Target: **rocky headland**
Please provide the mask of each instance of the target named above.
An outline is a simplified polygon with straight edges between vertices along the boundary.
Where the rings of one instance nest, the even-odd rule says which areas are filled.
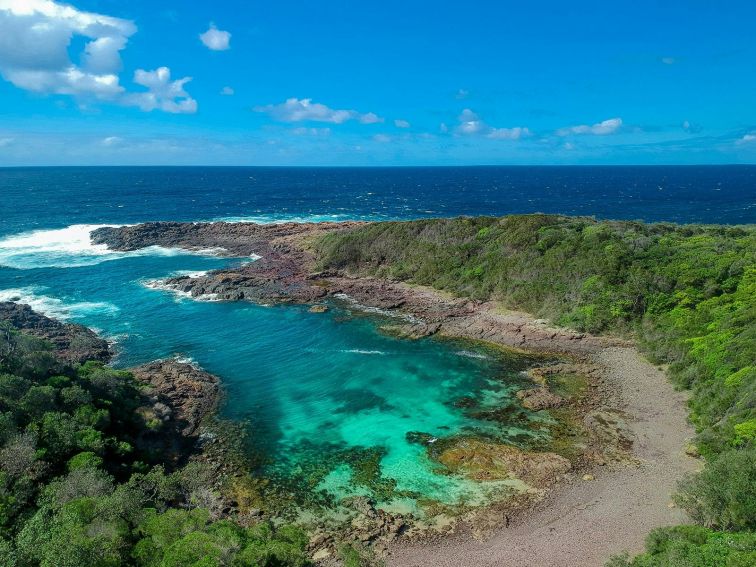
[[[166,460],[177,464],[189,458],[195,451],[203,422],[214,414],[220,399],[220,386],[218,378],[189,364],[170,359],[157,361],[128,369],[141,388],[143,405],[139,410],[148,426],[141,434],[138,441],[142,449],[162,455]],[[35,311],[28,305],[11,302],[0,302],[0,322],[5,322],[15,329],[46,341],[52,346],[52,353],[65,364],[76,365],[91,361],[106,363],[110,362],[114,354],[108,342],[83,325],[60,322]]]
[[[57,356],[68,363],[78,364],[91,360],[107,362],[111,359],[112,355],[109,343],[87,327],[77,324],[65,323],[49,318],[34,311],[31,306],[10,301],[0,303],[0,321],[5,321],[13,327],[33,336],[46,340],[51,344]]]

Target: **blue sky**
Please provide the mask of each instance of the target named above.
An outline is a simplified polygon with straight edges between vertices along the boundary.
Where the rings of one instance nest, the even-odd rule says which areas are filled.
[[[706,0],[430,2],[422,0],[367,2],[321,0],[306,2],[75,0],[71,5],[44,0],[0,0],[0,165],[133,164],[346,165],[501,164],[756,163],[756,2],[733,0],[716,3]]]

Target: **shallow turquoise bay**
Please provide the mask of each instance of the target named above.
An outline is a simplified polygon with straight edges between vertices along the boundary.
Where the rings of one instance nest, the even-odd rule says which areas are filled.
[[[128,367],[159,358],[174,357],[194,363],[222,378],[225,394],[221,415],[249,424],[251,449],[263,464],[260,472],[295,490],[317,492],[331,502],[350,495],[370,495],[389,508],[412,509],[418,497],[448,504],[480,504],[502,487],[447,475],[427,457],[425,446],[407,441],[407,432],[421,432],[440,439],[467,432],[507,439],[517,435],[534,435],[531,429],[476,419],[454,404],[462,397],[473,397],[481,408],[507,405],[522,382],[522,361],[463,343],[439,339],[403,340],[381,334],[379,327],[388,317],[366,312],[347,302],[332,302],[328,313],[310,313],[306,306],[267,307],[246,303],[198,301],[154,286],[154,281],[175,274],[207,270],[243,261],[157,250],[128,254],[109,254],[95,250],[68,251],[21,248],[14,252],[0,251],[0,299],[18,299],[54,316],[89,325],[116,342],[118,367]],[[369,482],[357,482],[350,462],[355,453],[378,459],[381,479],[392,484],[392,496],[373,492]]]

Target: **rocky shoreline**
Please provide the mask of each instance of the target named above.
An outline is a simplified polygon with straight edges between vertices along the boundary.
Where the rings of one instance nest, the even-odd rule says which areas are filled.
[[[499,305],[451,296],[432,289],[378,278],[356,277],[340,271],[318,271],[313,240],[329,232],[348,230],[363,223],[290,223],[274,225],[215,223],[149,223],[130,227],[98,229],[92,233],[93,242],[118,250],[133,250],[155,245],[196,250],[214,250],[222,256],[254,258],[240,265],[195,276],[184,276],[166,279],[161,285],[196,297],[232,301],[250,301],[262,304],[309,304],[315,312],[327,311],[330,302],[390,316],[380,328],[385,332],[411,340],[434,335],[472,340],[533,353],[566,356],[568,361],[534,368],[529,373],[534,385],[517,393],[521,406],[532,411],[549,411],[556,417],[551,433],[554,440],[534,451],[462,437],[431,448],[432,456],[450,470],[477,480],[513,479],[524,482],[530,489],[482,509],[470,510],[449,522],[441,531],[468,531],[478,535],[503,524],[544,498],[553,485],[575,482],[595,466],[632,464],[632,438],[611,391],[604,384],[605,371],[594,357],[608,347],[629,347],[626,341],[589,335],[555,327],[522,313],[501,310]],[[375,510],[368,501],[343,530],[382,552],[401,533],[416,539],[434,538],[437,532]],[[337,541],[326,531],[317,529],[310,550],[322,560],[331,556]]]
[[[109,343],[100,337],[92,330],[82,325],[65,323],[49,318],[36,312],[28,305],[9,301],[0,303],[0,321],[5,321],[15,328],[51,343],[57,356],[61,359],[72,364],[80,364],[90,360],[108,362],[112,357],[112,353]]]
[[[91,233],[93,243],[106,245],[113,250],[130,251],[151,246],[159,246],[197,250],[215,250],[221,256],[255,258],[236,267],[212,271],[207,274],[169,278],[161,283],[166,287],[199,298],[208,297],[216,300],[247,301],[264,304],[314,304],[329,299],[350,301],[360,306],[403,316],[384,330],[408,338],[417,338],[436,334],[482,341],[531,351],[570,354],[595,352],[603,347],[627,344],[622,341],[600,338],[549,326],[544,320],[534,320],[525,314],[500,310],[495,304],[448,296],[437,291],[378,278],[355,277],[339,271],[316,271],[317,259],[312,246],[314,239],[333,231],[347,231],[363,224],[358,222],[330,223],[290,223],[263,225],[248,223],[192,223],[158,222],[132,226],[99,228]]]

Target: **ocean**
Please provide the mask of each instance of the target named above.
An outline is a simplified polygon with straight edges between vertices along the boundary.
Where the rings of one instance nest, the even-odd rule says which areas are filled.
[[[522,387],[525,360],[467,343],[433,339],[406,341],[383,335],[377,327],[386,317],[347,303],[334,305],[328,313],[308,313],[306,306],[273,307],[195,300],[161,288],[160,280],[175,274],[199,272],[249,261],[161,248],[128,253],[113,252],[89,243],[89,231],[98,226],[130,224],[153,220],[250,222],[406,219],[424,217],[540,212],[652,221],[741,224],[756,222],[756,166],[715,166],[707,167],[497,167],[445,168],[130,168],[0,168],[0,300],[20,300],[51,316],[91,326],[116,344],[116,366],[126,367],[168,356],[190,361],[221,377],[226,393],[222,415],[249,424],[252,450],[261,458],[263,473],[295,489],[337,498],[350,495],[370,495],[393,509],[416,510],[419,498],[450,504],[481,502],[500,487],[440,474],[422,446],[408,440],[407,433],[420,432],[438,438],[472,431],[501,439],[538,440],[541,414],[528,415],[528,422],[493,423],[471,415],[454,402],[471,396],[484,409],[513,403],[513,392]],[[376,463],[384,486],[391,485],[390,494],[357,477],[356,469]]]

